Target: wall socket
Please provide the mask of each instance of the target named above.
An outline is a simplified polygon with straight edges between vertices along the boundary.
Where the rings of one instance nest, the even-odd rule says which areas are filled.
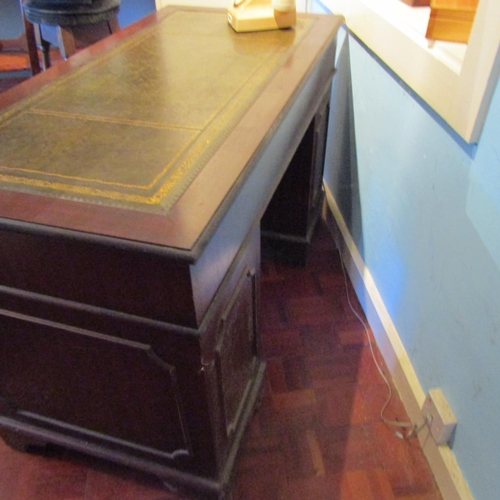
[[[428,394],[422,406],[422,414],[429,428],[431,434],[437,444],[442,445],[447,444],[457,424],[456,419],[441,389],[437,388],[429,389]]]

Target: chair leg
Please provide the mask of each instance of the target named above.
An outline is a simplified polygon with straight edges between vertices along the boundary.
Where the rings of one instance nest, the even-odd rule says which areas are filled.
[[[45,70],[51,67],[50,55],[50,43],[43,39],[41,29],[41,27],[38,23],[33,25],[36,44],[37,48],[41,51],[42,57],[42,69]]]
[[[76,47],[74,35],[71,27],[66,27],[60,26],[58,29],[58,40],[60,52],[65,60],[76,52]]]

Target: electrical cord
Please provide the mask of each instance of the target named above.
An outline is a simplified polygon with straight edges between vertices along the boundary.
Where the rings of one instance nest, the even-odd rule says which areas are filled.
[[[392,398],[392,388],[386,376],[382,370],[376,358],[373,348],[373,342],[367,326],[365,322],[354,308],[351,302],[349,293],[346,270],[339,247],[338,249],[344,280],[346,295],[350,309],[364,328],[371,355],[375,365],[388,390],[388,395],[386,400],[380,411],[380,417],[382,421],[388,425],[399,428],[405,428],[410,429],[405,435],[401,432],[396,432],[396,435],[401,438],[408,438],[419,433],[418,432],[428,423],[426,419],[420,428],[410,422],[403,422],[386,418],[384,413]]]

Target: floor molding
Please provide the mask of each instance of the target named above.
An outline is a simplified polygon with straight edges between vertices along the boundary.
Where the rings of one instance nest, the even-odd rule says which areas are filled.
[[[386,308],[372,276],[357,248],[336,202],[329,188],[325,184],[326,202],[323,216],[335,240],[359,300],[364,309],[369,324],[411,421],[420,428],[424,422],[420,409],[425,399],[425,393],[419,382],[409,357],[402,343],[395,326]],[[452,451],[448,446],[437,446],[430,434],[426,426],[418,434],[421,446],[432,470],[444,500],[473,500],[473,497]]]

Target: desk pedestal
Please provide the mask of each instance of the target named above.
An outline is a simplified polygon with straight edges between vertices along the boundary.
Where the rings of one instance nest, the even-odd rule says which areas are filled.
[[[259,347],[258,320],[260,245],[259,231],[257,226],[249,234],[226,276],[200,328],[195,330],[87,308],[78,308],[73,304],[36,297],[25,293],[1,293],[2,305],[9,307],[0,311],[1,394],[0,401],[0,433],[6,442],[18,448],[53,443],[150,472],[175,484],[199,490],[216,499],[226,487],[242,434],[258,395],[264,369]],[[148,260],[148,255],[135,255],[137,259]]]
[[[330,90],[334,69],[336,32],[343,20],[335,16],[299,16],[297,29],[255,34],[236,34],[227,24],[225,12],[208,9],[168,9],[114,35],[33,79],[15,93],[0,97],[0,157],[2,165],[0,207],[0,436],[19,449],[52,443],[145,471],[208,498],[221,498],[227,490],[242,435],[259,395],[265,370],[259,338],[259,297],[261,238],[303,262],[322,200],[321,188]],[[220,71],[231,73],[225,92],[220,90]],[[185,92],[196,84],[204,93]],[[151,58],[164,64],[143,65]],[[41,154],[31,156],[37,144]]]

